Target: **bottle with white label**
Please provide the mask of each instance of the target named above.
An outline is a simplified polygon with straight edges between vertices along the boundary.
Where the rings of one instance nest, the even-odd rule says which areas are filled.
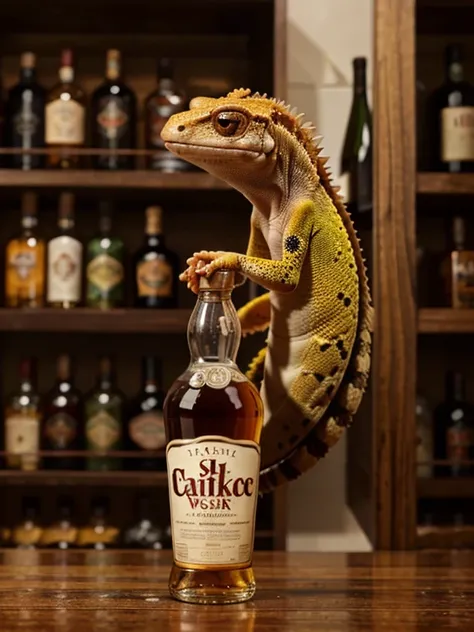
[[[81,166],[80,156],[72,150],[84,147],[85,139],[85,94],[82,88],[75,83],[75,76],[72,49],[63,49],[61,56],[61,63],[59,71],[59,83],[52,88],[48,95],[45,114],[45,138],[46,146],[50,149],[47,162],[49,167],[68,169],[73,169]]]
[[[39,460],[38,451],[40,447],[40,428],[41,420],[40,399],[36,389],[36,363],[34,358],[26,358],[21,361],[20,368],[20,384],[18,390],[7,399],[4,413],[5,425],[5,450],[8,454],[6,458],[6,466],[13,469],[30,470],[38,470]]]
[[[432,131],[432,143],[431,152],[433,170],[455,172],[474,171],[474,86],[464,79],[463,59],[464,55],[462,47],[456,43],[447,47],[445,52],[446,66],[446,77],[444,83],[433,93],[429,107]]]
[[[258,391],[235,364],[241,334],[240,325],[231,297],[234,281],[234,271],[216,271],[209,279],[201,278],[197,303],[188,325],[188,340],[191,356],[189,367],[172,385],[165,400],[164,413],[167,444],[167,458],[173,551],[173,564],[169,581],[170,594],[175,598],[189,603],[218,604],[246,601],[254,595],[255,585],[252,562],[260,464],[260,438],[263,421],[263,405]]]
[[[74,194],[63,192],[60,197],[58,222],[59,234],[48,242],[47,251],[48,266],[47,271],[47,301],[50,306],[68,309],[76,306],[81,301],[83,248],[82,243],[74,236]]]

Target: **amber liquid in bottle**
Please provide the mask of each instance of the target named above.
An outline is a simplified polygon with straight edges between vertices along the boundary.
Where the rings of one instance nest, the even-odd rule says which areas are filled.
[[[169,391],[164,406],[165,424],[168,443],[167,453],[174,560],[169,583],[170,594],[179,600],[194,603],[234,603],[250,599],[256,590],[252,561],[256,503],[260,462],[259,443],[263,420],[263,405],[257,389],[239,370],[235,362],[240,339],[240,326],[231,298],[233,272],[218,271],[209,280],[201,279],[199,297],[188,327],[188,340],[191,353],[191,362],[186,372],[178,378]]]

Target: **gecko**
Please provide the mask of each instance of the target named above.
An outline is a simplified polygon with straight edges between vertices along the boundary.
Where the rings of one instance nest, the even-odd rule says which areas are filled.
[[[327,157],[321,157],[321,137],[314,135],[315,127],[283,101],[240,88],[218,98],[196,97],[190,101],[189,110],[172,115],[161,132],[167,150],[226,182],[252,203],[248,246],[245,253],[201,250],[189,257],[180,278],[193,292],[198,293],[199,277],[221,269],[232,270],[268,290],[237,310],[243,336],[266,330],[266,343],[250,364],[247,375],[260,389],[265,411],[261,443],[262,456],[259,487],[260,493],[268,492],[310,470],[337,442],[352,422],[368,384],[373,326],[373,307],[361,246],[352,221],[337,187],[333,186]]]

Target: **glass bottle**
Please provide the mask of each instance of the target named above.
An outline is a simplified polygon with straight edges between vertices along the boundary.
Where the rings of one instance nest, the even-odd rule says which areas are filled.
[[[78,530],[73,521],[74,505],[73,498],[66,496],[60,496],[57,501],[56,512],[56,520],[50,525],[43,530],[40,542],[41,547],[65,550],[75,547],[76,543]]]
[[[21,221],[22,231],[20,235],[11,239],[7,244],[5,254],[6,262],[5,303],[7,307],[41,307],[44,302],[45,276],[45,242],[36,234],[37,218],[37,197],[35,193],[25,191],[22,195],[22,216]]]
[[[177,304],[179,261],[177,255],[166,247],[162,226],[162,208],[157,206],[151,206],[146,209],[146,222],[144,243],[134,256],[135,306],[147,308],[175,308]]]
[[[466,401],[464,376],[458,371],[449,371],[446,375],[446,391],[445,400],[436,408],[434,416],[435,432],[435,460],[446,460],[450,462],[445,466],[436,466],[435,471],[437,476],[469,476],[472,472],[472,466],[465,462],[474,459],[474,408]]]
[[[63,451],[82,450],[82,418],[81,393],[75,388],[72,373],[70,356],[65,354],[58,357],[57,365],[57,380],[55,385],[44,398],[44,421],[42,425],[42,442],[44,450],[57,452],[58,456],[44,458],[44,464],[47,469],[78,469],[80,465],[80,459],[72,456],[59,456]]]
[[[48,248],[47,302],[52,306],[65,309],[74,307],[81,301],[82,277],[82,266],[83,250],[82,243],[75,237],[74,203],[74,194],[63,192],[60,197],[59,203],[58,230],[59,234],[48,242]]]
[[[112,361],[110,357],[103,357],[100,361],[98,381],[96,387],[86,400],[84,406],[86,445],[86,450],[107,451],[120,450],[122,446],[124,397],[120,390],[116,387]],[[121,469],[121,459],[108,456],[89,456],[86,460],[86,466],[88,470],[116,470]]]
[[[445,290],[448,306],[455,308],[474,308],[474,251],[466,247],[466,227],[464,218],[456,215],[453,219],[452,240],[453,243],[451,252],[445,258],[442,265],[442,273],[445,283]]]
[[[99,550],[117,547],[120,535],[119,529],[109,523],[110,502],[107,496],[101,496],[91,499],[90,510],[91,514],[89,522],[86,526],[80,528],[78,532],[77,541],[78,547]]]
[[[432,169],[439,171],[458,172],[474,170],[474,88],[472,84],[465,80],[463,65],[464,54],[463,47],[458,44],[450,44],[445,51],[446,75],[443,85],[434,91],[430,99],[429,108],[430,123],[432,139],[431,145]]]
[[[92,147],[112,151],[116,149],[134,149],[136,144],[136,98],[134,92],[121,80],[121,56],[120,51],[113,49],[107,51],[106,68],[106,79],[93,93],[91,104],[92,132]],[[133,156],[119,155],[110,154],[94,157],[93,164],[96,169],[132,169],[134,165]]]
[[[7,399],[4,412],[5,426],[5,449],[8,453],[6,460],[7,467],[12,469],[31,470],[37,470],[40,460],[38,454],[40,446],[40,426],[42,414],[40,406],[40,398],[36,389],[36,362],[34,358],[26,358],[21,361],[20,368],[20,383],[18,391],[14,393]]]
[[[86,101],[85,94],[81,87],[75,83],[72,49],[64,49],[61,54],[61,63],[59,71],[59,83],[54,86],[47,95],[47,99],[45,119],[45,138],[46,146],[51,149],[47,159],[47,165],[54,168],[71,169],[78,168],[82,162],[79,155],[74,155],[70,150],[83,147],[85,142],[85,111]]]
[[[143,456],[138,459],[127,459],[131,468],[141,470],[166,470],[166,462],[165,457],[147,456],[147,451],[165,450],[166,439],[163,416],[163,408],[164,394],[161,384],[161,364],[155,356],[144,356],[142,363],[142,390],[132,402],[130,409],[130,418],[128,424],[128,442],[131,450],[143,450]]]
[[[125,252],[123,240],[112,233],[112,209],[109,202],[101,202],[99,212],[99,233],[88,242],[86,257],[86,306],[104,309],[109,309],[123,305],[124,301],[125,285],[124,262]]]
[[[353,60],[354,80],[353,89],[354,89],[352,105],[344,142],[341,161],[341,193],[344,197],[344,201],[351,212],[360,213],[372,212],[373,202],[372,169],[372,118],[367,99],[366,82],[366,58],[358,57]]]
[[[167,462],[174,560],[169,581],[170,594],[181,601],[200,603],[230,603],[249,600],[256,591],[252,563],[260,462],[260,437],[263,420],[263,405],[257,389],[240,371],[235,362],[240,340],[240,324],[231,299],[231,292],[234,286],[234,272],[217,270],[209,279],[201,278],[197,303],[188,325],[188,341],[191,357],[187,370],[174,382],[165,399],[164,410],[167,444]]]
[[[172,172],[188,170],[191,166],[186,161],[182,160],[167,150],[161,137],[161,132],[165,124],[172,115],[185,109],[186,105],[186,99],[184,94],[177,86],[174,80],[174,68],[172,60],[165,58],[161,58],[158,65],[158,87],[145,100],[145,133],[146,149],[155,150],[148,160],[148,167],[166,172]]]
[[[36,80],[36,56],[31,52],[26,52],[21,55],[20,62],[20,73],[19,82],[9,90],[6,109],[8,145],[14,148],[23,149],[39,149],[44,147],[45,104],[46,94],[45,90]],[[11,157],[10,163],[13,168],[27,170],[45,167],[45,155],[19,154]]]
[[[159,525],[155,524],[152,517],[152,505],[151,498],[146,495],[142,495],[137,498],[134,514],[139,519],[132,526],[125,530],[122,539],[124,547],[135,549],[149,549],[160,550],[164,548],[164,541],[163,532]]]
[[[22,518],[20,523],[13,528],[11,541],[12,545],[16,548],[29,550],[38,548],[42,534],[42,529],[39,523],[39,500],[35,497],[24,497],[22,500]]]

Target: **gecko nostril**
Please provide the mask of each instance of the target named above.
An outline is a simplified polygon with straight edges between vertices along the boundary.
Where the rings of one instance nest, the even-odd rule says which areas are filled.
[[[185,130],[185,126],[184,125],[180,125],[177,127],[177,131],[180,132],[184,131]]]

